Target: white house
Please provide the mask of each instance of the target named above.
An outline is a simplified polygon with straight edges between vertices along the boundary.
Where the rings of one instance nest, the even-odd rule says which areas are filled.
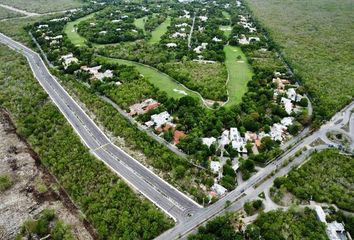
[[[219,147],[223,147],[228,144],[230,143],[229,135],[229,131],[228,130],[224,130],[220,138],[219,143]]]
[[[287,127],[288,126],[292,125],[293,121],[293,118],[291,117],[286,117],[282,119],[281,122],[282,125]]]
[[[48,25],[46,24],[42,25],[40,25],[39,24],[38,29],[47,28],[48,28]]]
[[[214,174],[220,173],[219,172],[221,168],[220,162],[216,161],[211,161],[210,164],[210,168]]]
[[[291,101],[296,101],[296,98],[297,94],[294,88],[289,88],[286,93],[287,94],[287,98],[293,100]]]
[[[202,142],[203,144],[208,146],[209,147],[216,142],[216,138],[212,137],[208,138],[202,138]]]
[[[174,26],[179,27],[186,27],[189,25],[186,23],[180,23],[182,24],[177,24]]]
[[[107,34],[107,31],[100,31],[99,33],[100,35],[104,35]]]
[[[230,139],[232,143],[232,147],[238,151],[238,152],[243,153],[247,153],[247,150],[245,146],[245,142],[243,138],[241,136],[237,128],[230,128]]]
[[[197,53],[198,53],[198,54],[202,52],[202,50],[206,49],[208,44],[209,43],[203,43],[197,47],[192,50]]]
[[[202,22],[206,22],[208,18],[207,16],[199,16],[199,18]]]
[[[212,40],[212,41],[217,42],[221,42],[223,40],[221,39],[220,39],[215,36]]]
[[[290,99],[289,99],[282,97],[281,100],[281,102],[284,106],[286,112],[290,115],[292,113],[293,109],[293,105]]]
[[[60,57],[60,60],[64,61],[63,62],[64,69],[68,69],[66,68],[73,63],[77,63],[79,61],[78,59],[74,57],[72,53],[70,53],[66,55]]]
[[[219,196],[223,196],[227,191],[227,189],[220,185],[216,183],[211,187],[212,190],[216,192]]]
[[[169,48],[172,48],[177,47],[177,44],[175,43],[168,43],[165,45]]]
[[[282,141],[283,139],[283,134],[286,129],[286,127],[280,124],[275,123],[271,128],[270,134],[271,138],[275,141]]]
[[[171,35],[172,38],[176,38],[180,37],[184,38],[188,35],[185,33],[176,32]]]
[[[156,129],[167,123],[172,120],[172,118],[168,112],[166,111],[163,112],[158,114],[155,114],[151,116],[151,120],[153,121],[155,125],[155,129]]]

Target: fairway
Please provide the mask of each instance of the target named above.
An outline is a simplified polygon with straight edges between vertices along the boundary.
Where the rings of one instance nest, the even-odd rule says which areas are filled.
[[[224,51],[226,56],[225,64],[228,70],[229,75],[229,79],[227,84],[227,88],[229,93],[229,102],[224,106],[230,106],[238,104],[242,101],[242,97],[247,91],[247,84],[252,78],[253,73],[247,61],[247,58],[239,47],[233,47],[228,45],[224,47]],[[237,56],[241,56],[240,60]]]
[[[228,37],[231,35],[232,28],[231,25],[223,25],[219,27],[221,31],[222,30],[223,31],[225,36]],[[222,13],[225,18],[229,20],[230,20],[230,14],[228,12],[224,11]]]
[[[93,17],[95,13],[92,13],[84,17],[78,19],[72,22],[68,22],[65,27],[64,30],[64,31],[67,35],[70,41],[76,46],[84,46],[86,41],[86,39],[77,33],[76,28],[77,25],[82,21],[84,21]]]
[[[150,82],[155,86],[161,90],[166,92],[168,95],[170,97],[178,99],[184,96],[191,96],[195,98],[201,99],[199,95],[183,86],[167,75],[163,73],[152,67],[135,62],[121,59],[117,59],[99,56],[98,60],[106,61],[110,62],[124,65],[133,66]]]
[[[169,16],[165,21],[161,24],[151,33],[152,35],[151,40],[150,38],[149,43],[154,44],[159,42],[161,38],[162,35],[166,33],[168,26],[170,26],[171,22],[171,20]]]
[[[145,35],[145,22],[148,17],[146,16],[145,16],[141,18],[134,19],[134,24],[138,29],[142,29]]]

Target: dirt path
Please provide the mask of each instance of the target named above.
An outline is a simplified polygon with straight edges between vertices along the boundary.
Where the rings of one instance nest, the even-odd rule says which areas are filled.
[[[41,14],[30,12],[16,8],[8,5],[2,4],[0,4],[0,6],[9,10],[17,12],[23,14],[27,16],[37,16]]]
[[[16,134],[16,130],[9,118],[9,115],[2,109],[0,109],[0,176],[7,176],[12,182],[11,186],[7,189],[0,192],[0,239],[14,239],[23,223],[27,220],[35,217],[45,209],[53,209],[58,217],[67,224],[71,226],[75,239],[84,240],[95,239],[95,233],[90,224],[86,221],[81,219],[80,214],[74,205],[64,191],[57,183],[54,178],[41,163],[39,158],[28,145],[25,141],[21,140]]]

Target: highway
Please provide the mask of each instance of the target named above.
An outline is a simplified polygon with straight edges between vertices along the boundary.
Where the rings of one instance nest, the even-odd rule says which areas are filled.
[[[259,171],[248,180],[239,185],[236,189],[230,192],[226,196],[207,208],[203,208],[138,162],[112,143],[106,136],[61,86],[48,70],[39,55],[23,45],[0,33],[0,42],[5,44],[26,56],[36,78],[57,106],[92,153],[100,159],[134,188],[173,218],[177,222],[176,226],[161,234],[157,239],[165,240],[184,238],[202,224],[220,214],[224,213],[226,203],[230,202],[228,209],[235,211],[242,208],[244,202],[256,197],[261,192],[270,187],[276,177],[285,175],[294,167],[304,162],[313,151],[326,149],[330,146],[338,147],[339,145],[330,141],[327,137],[327,132],[336,131],[342,133],[351,139],[349,151],[354,152],[354,101],[337,114],[317,131],[312,133],[308,129],[302,136],[302,140],[298,138],[296,143],[292,141],[292,147],[286,151],[275,160]],[[284,163],[290,158],[295,156],[298,151],[303,152],[284,167]],[[320,138],[324,143],[317,146],[311,145]]]
[[[71,97],[58,82],[54,76],[52,76],[41,58],[38,54],[25,46],[0,33],[0,42],[6,45],[24,55],[27,59],[35,77],[48,94],[51,99],[60,110],[84,143],[97,158],[101,160],[129,184],[178,222],[182,222],[190,215],[199,210],[202,207],[141,164],[111,142],[108,138],[88,116],[83,110]]]
[[[329,145],[337,146],[339,145],[331,142],[323,141],[327,144],[322,144],[312,147],[311,144],[318,139],[323,140],[328,132],[335,131],[339,131],[345,134],[350,138],[352,142],[350,151],[354,153],[354,102],[348,105],[348,106],[338,113],[328,122],[322,126],[319,130],[304,138],[297,143],[290,149],[285,152],[274,161],[258,172],[247,181],[243,183],[224,197],[212,205],[197,212],[192,218],[188,219],[184,222],[178,224],[156,238],[157,240],[186,239],[187,235],[195,231],[197,227],[205,223],[216,216],[224,213],[227,202],[230,202],[230,206],[226,209],[229,211],[236,211],[241,209],[244,203],[257,197],[259,193],[272,186],[274,179],[277,177],[286,175],[294,166],[298,166],[306,160],[310,154],[316,150],[318,151],[329,148]],[[291,157],[294,157],[298,151],[302,151],[301,155],[297,157],[286,166],[281,165]],[[347,124],[349,124],[349,131],[344,131],[343,128]],[[270,175],[275,172],[273,176]]]

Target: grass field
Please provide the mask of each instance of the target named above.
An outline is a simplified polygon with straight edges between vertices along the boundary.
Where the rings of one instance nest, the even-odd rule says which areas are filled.
[[[151,40],[150,38],[149,43],[154,44],[159,42],[161,38],[162,35],[166,33],[168,25],[169,27],[171,23],[171,18],[169,17],[161,24],[151,33],[152,35]]]
[[[272,37],[280,46],[286,58],[292,65],[296,73],[302,77],[302,81],[309,91],[313,99],[315,116],[318,119],[328,118],[341,108],[353,98],[354,94],[354,63],[353,58],[354,44],[353,46],[354,32],[353,30],[354,22],[353,14],[354,10],[354,5],[352,0],[300,0],[296,1],[290,0],[247,0],[251,9],[256,17],[266,26]]]
[[[227,87],[229,94],[229,101],[225,106],[229,106],[240,103],[242,100],[242,96],[246,93],[247,89],[247,84],[251,79],[253,74],[246,57],[242,51],[239,47],[233,47],[228,45],[223,48],[226,56],[225,64],[228,70],[229,74],[229,79]],[[242,58],[238,59],[238,57],[239,56]]]
[[[100,60],[131,66],[135,66],[140,73],[154,85],[161,90],[166,92],[169,96],[177,99],[187,95],[200,99],[199,95],[187,89],[173,80],[172,78],[165,74],[151,67],[138,63],[131,61],[126,60],[109,58],[105,57],[99,57],[99,61]]]
[[[19,9],[37,13],[43,13],[59,11],[76,8],[83,6],[83,1],[77,0],[54,0],[56,1],[50,0],[0,0],[0,3],[8,5]]]
[[[0,7],[0,19],[4,19],[18,17],[24,16],[23,14],[13,11],[7,9],[2,7]]]
[[[80,46],[85,45],[86,38],[85,38],[78,34],[75,28],[81,21],[84,21],[93,17],[95,13],[93,13],[78,19],[74,21],[70,22],[67,23],[64,29],[64,31],[73,44],[76,45]]]
[[[223,31],[225,36],[228,37],[231,35],[231,31],[232,31],[231,25],[222,25],[224,26],[220,26],[220,30],[222,30]],[[222,13],[225,18],[230,20],[230,14],[228,12],[224,11]]]
[[[139,29],[142,29],[145,35],[145,22],[147,18],[147,16],[143,16],[145,17],[135,19],[134,21],[134,25]]]

